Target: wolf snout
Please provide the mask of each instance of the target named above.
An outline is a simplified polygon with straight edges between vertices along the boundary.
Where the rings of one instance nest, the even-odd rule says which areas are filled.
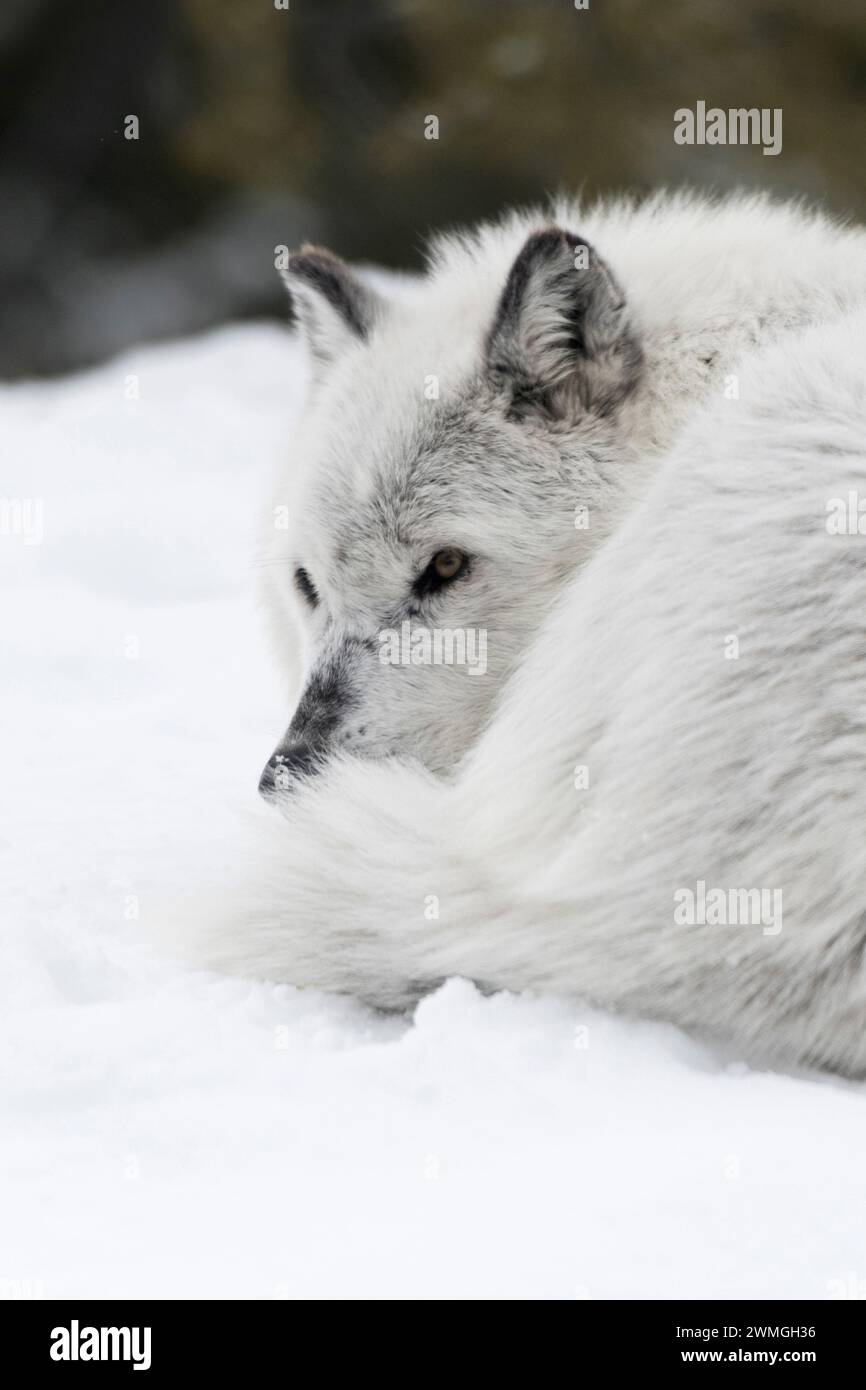
[[[314,745],[301,741],[290,744],[282,745],[276,749],[263,770],[258,786],[259,793],[267,800],[273,799],[282,793],[289,791],[296,782],[314,772],[321,762],[321,753]]]

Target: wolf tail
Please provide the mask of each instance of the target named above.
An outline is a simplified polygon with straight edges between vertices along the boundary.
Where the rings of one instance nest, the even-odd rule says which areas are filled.
[[[456,832],[454,790],[416,766],[340,760],[285,799],[279,814],[271,806],[252,818],[247,838],[231,846],[225,884],[183,905],[171,929],[173,950],[198,963],[225,972],[357,996],[383,1009],[404,1009],[448,975],[465,974],[484,982],[493,967],[480,947],[486,922],[497,921],[499,939],[507,922],[518,928],[519,910],[506,906],[503,885],[487,882],[472,845]]]

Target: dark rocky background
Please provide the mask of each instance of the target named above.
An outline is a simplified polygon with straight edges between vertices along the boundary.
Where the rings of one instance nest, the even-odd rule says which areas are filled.
[[[9,378],[57,372],[99,360],[130,343],[181,334],[230,318],[286,313],[273,265],[275,245],[319,239],[347,256],[407,267],[418,265],[420,237],[427,229],[492,214],[506,202],[536,199],[561,186],[598,191],[686,182],[722,188],[743,185],[808,195],[843,213],[866,215],[866,7],[849,0],[593,0],[585,12],[566,0],[296,0],[282,11],[270,0],[0,0],[0,375]],[[763,157],[760,148],[680,147],[673,143],[673,111],[700,100],[719,106],[783,107],[785,148],[778,158]],[[440,140],[424,139],[424,117],[439,116]],[[124,117],[139,117],[140,139],[124,139]]]

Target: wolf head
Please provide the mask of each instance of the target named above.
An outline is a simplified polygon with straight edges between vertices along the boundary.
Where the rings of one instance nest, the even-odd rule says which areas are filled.
[[[450,770],[479,735],[500,690],[566,580],[609,530],[628,467],[622,407],[640,381],[642,352],[623,294],[607,265],[585,240],[555,225],[525,235],[503,264],[481,254],[449,273],[447,260],[426,279],[386,296],[327,251],[308,246],[291,257],[285,277],[312,356],[312,385],[297,444],[294,475],[280,497],[286,525],[269,537],[267,570],[278,623],[286,624],[285,642],[301,643],[304,671],[295,711],[261,778],[262,793],[272,796],[341,750],[374,758],[396,754],[418,759],[438,774]]]

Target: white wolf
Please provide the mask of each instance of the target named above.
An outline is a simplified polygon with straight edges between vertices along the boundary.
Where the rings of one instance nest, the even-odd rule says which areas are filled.
[[[385,1008],[404,1008],[446,976],[463,974],[488,989],[557,991],[729,1040],[751,1055],[866,1075],[866,514],[866,307],[866,235],[800,209],[752,197],[717,202],[663,195],[640,205],[620,201],[586,210],[568,202],[435,242],[428,276],[389,299],[328,253],[308,247],[292,259],[287,278],[314,357],[313,386],[290,472],[277,491],[291,528],[269,530],[270,610],[281,653],[301,649],[302,685],[295,713],[261,783],[286,814],[267,813],[236,905],[209,921],[202,949],[218,967],[357,995]],[[486,631],[485,673],[454,664],[385,664],[379,637],[402,626]]]

